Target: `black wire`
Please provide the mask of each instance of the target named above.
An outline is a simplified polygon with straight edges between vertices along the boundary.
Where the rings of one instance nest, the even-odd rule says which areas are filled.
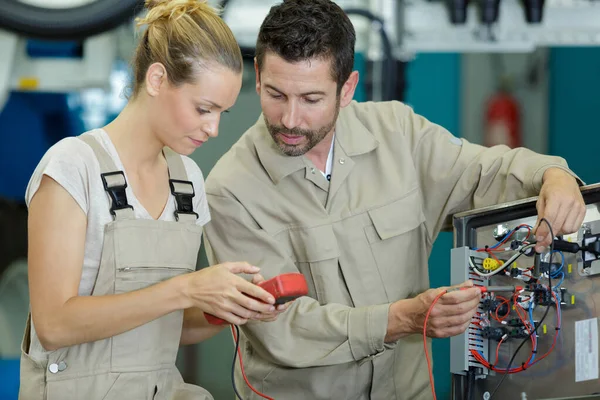
[[[379,32],[381,38],[384,56],[383,62],[384,68],[384,75],[382,79],[382,88],[383,100],[386,101],[395,100],[396,82],[396,64],[390,39],[386,32],[384,20],[366,9],[349,8],[343,11],[348,15],[354,15],[361,16],[369,20],[373,23],[377,23]]]
[[[231,375],[232,384],[234,392],[235,392],[236,396],[239,400],[243,400],[237,389],[235,381],[235,372],[236,360],[239,347],[240,335],[240,331],[238,326],[234,325],[235,330],[236,332],[235,349],[233,359]]]
[[[512,365],[519,351],[529,340],[535,332],[537,336],[537,330],[543,323],[545,319],[548,314],[551,305],[547,305],[545,312],[541,320],[535,325],[535,329],[527,336],[517,348],[509,362],[505,372],[503,374],[502,378],[493,390],[489,399],[491,400],[502,384],[505,380]],[[554,249],[554,236],[551,224],[544,218],[542,218],[539,223],[544,222],[547,224],[550,231],[551,239],[550,250],[550,254],[549,265],[552,266],[552,261]],[[549,286],[549,290],[553,290],[552,285],[550,269],[548,275]]]
[[[470,367],[467,373],[467,384],[465,400],[473,400],[474,398],[475,373],[473,367]]]

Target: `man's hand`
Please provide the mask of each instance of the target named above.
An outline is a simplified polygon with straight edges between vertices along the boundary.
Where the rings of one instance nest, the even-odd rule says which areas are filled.
[[[469,287],[469,289],[453,291],[445,294],[438,300],[431,312],[427,325],[427,336],[441,338],[455,336],[464,332],[468,327],[477,310],[482,292],[473,286],[471,280],[455,287]],[[426,315],[434,300],[438,295],[449,288],[445,287],[436,289],[430,289],[411,299],[397,301],[391,305],[388,321],[388,332],[385,339],[385,343],[390,343],[410,334],[422,333]]]
[[[293,301],[287,303],[276,306],[276,310],[271,312],[265,312],[257,313],[252,319],[259,320],[265,322],[271,322],[275,321],[280,314],[284,312],[288,309],[289,305],[293,303]],[[255,274],[252,279],[252,283],[257,285],[266,280],[261,274]]]
[[[581,227],[586,211],[586,207],[577,182],[575,178],[562,169],[556,168],[550,168],[544,172],[543,183],[536,206],[538,213],[538,219],[534,231],[536,238],[537,244],[535,248],[536,252],[542,252],[544,248],[550,245],[552,241],[548,225],[541,220],[544,218],[551,224],[554,235],[569,234],[575,232]]]

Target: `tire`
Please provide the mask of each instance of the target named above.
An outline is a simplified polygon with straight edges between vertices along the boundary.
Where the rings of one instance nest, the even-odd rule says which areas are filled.
[[[56,40],[80,40],[113,29],[131,19],[142,9],[144,1],[140,0],[98,0],[92,3],[76,7],[59,9],[39,7],[23,3],[17,0],[0,0],[0,28],[28,37],[34,38]]]

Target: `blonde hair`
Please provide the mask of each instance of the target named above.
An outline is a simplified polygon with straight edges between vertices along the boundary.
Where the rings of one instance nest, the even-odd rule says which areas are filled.
[[[241,73],[243,62],[241,52],[234,35],[218,14],[216,9],[207,4],[205,0],[146,0],[145,5],[148,11],[145,17],[136,19],[138,27],[146,25],[147,27],[137,47],[132,61],[134,76],[133,95],[135,96],[143,85],[148,68],[157,61],[165,66],[170,83],[176,86],[194,81],[197,72],[216,64],[226,67],[235,72]]]

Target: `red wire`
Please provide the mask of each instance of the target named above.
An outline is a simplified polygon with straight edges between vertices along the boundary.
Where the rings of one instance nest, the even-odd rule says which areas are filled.
[[[534,361],[532,365],[534,365],[545,358],[552,352],[555,347],[558,336],[559,331],[561,327],[561,322],[557,317],[557,325],[559,325],[556,330],[554,335],[553,342],[549,350],[542,356],[535,361]],[[552,292],[552,296],[553,296],[555,301],[558,305],[558,300],[553,290]]]
[[[495,360],[496,360],[492,367],[495,368],[499,360],[499,350],[501,346],[505,339],[503,337],[499,342],[496,349],[496,356]]]
[[[242,375],[245,382],[250,389],[259,396],[265,399],[271,400],[275,400],[274,399],[268,396],[263,394],[258,391],[252,386],[248,380],[244,370],[241,352],[239,348],[239,346],[237,352],[238,354],[239,362]],[[236,341],[238,340],[235,330],[235,326],[231,325],[232,334],[235,342]]]
[[[502,301],[497,307],[495,311],[495,319],[500,322],[506,319],[510,313],[510,305],[509,300],[505,298],[502,296],[497,296],[495,297],[502,300]],[[502,317],[499,317],[498,312],[500,308],[505,302],[508,308],[508,312]]]
[[[447,291],[445,290],[438,295],[433,301],[425,317],[423,329],[423,339],[425,355],[427,363],[428,369],[431,388],[434,400],[437,400],[433,379],[433,374],[431,364],[428,353],[427,346],[427,334],[426,336],[427,323],[430,315],[433,308],[437,302]]]
[[[525,368],[521,367],[514,368],[509,371],[504,371],[496,368],[497,361],[492,365],[486,360],[475,350],[470,350],[470,351],[477,361],[487,368],[494,371],[511,374],[520,372],[530,368],[545,358],[554,350],[557,340],[560,327],[560,321],[557,317],[557,324],[558,326],[553,338],[553,342],[550,348],[547,352]],[[516,305],[515,310],[523,322],[525,322],[520,312],[519,307],[525,314],[526,312],[516,301],[516,294],[515,296],[515,301]],[[533,329],[528,322],[525,326],[529,333]],[[523,365],[528,365],[533,355],[533,351],[528,359]],[[532,344],[532,352],[535,347],[535,341],[533,336],[531,336]],[[496,359],[498,359],[498,354],[501,341],[496,350]],[[552,290],[552,295],[555,301],[558,302],[556,295]]]
[[[531,235],[531,228],[525,224],[521,224],[514,229],[510,235],[510,236],[506,237],[503,241],[499,243],[495,249],[485,248],[476,250],[479,252],[487,252],[491,254],[493,257],[493,252],[500,252],[503,250],[499,250],[499,247],[507,243],[518,230],[522,228],[527,228],[528,232],[528,234],[524,240],[525,242]]]

